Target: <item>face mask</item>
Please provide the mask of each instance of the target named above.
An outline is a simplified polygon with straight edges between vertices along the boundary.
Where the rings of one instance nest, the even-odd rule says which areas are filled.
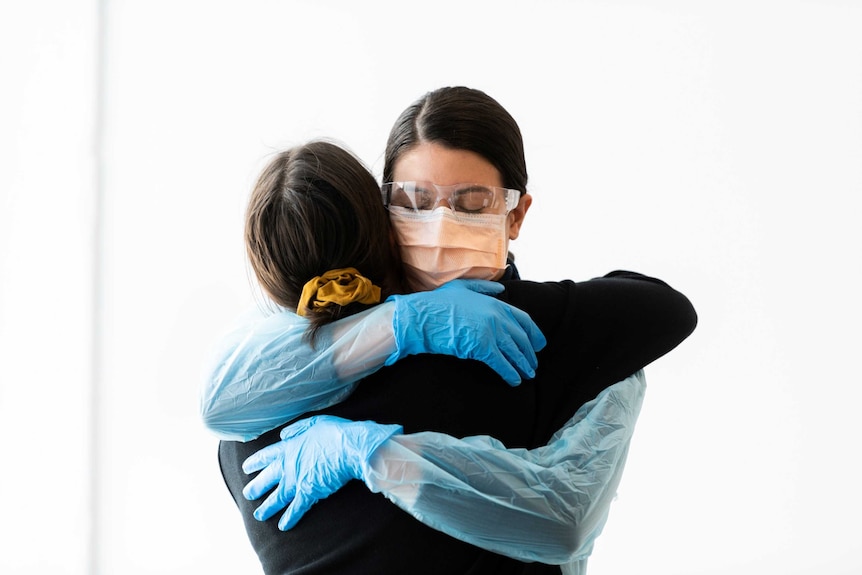
[[[508,215],[486,214],[455,214],[450,209],[441,207],[434,210],[429,214],[417,214],[413,211],[390,206],[390,218],[397,238],[406,275],[413,288],[422,291],[431,290],[450,280],[461,278],[492,280],[499,276],[501,271],[505,269],[508,243]]]

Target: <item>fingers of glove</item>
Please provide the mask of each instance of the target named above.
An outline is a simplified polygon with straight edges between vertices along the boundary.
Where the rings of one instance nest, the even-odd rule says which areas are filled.
[[[472,309],[477,310],[485,308],[481,315],[494,314],[500,319],[504,328],[510,332],[523,352],[530,362],[533,370],[537,365],[535,358],[535,352],[544,348],[546,344],[546,339],[538,326],[527,313],[520,309],[493,298],[474,303]],[[458,285],[480,294],[492,295],[504,292],[504,287],[498,282],[470,279],[458,279],[443,285],[455,289]]]
[[[278,484],[280,490],[292,493],[295,487],[295,479],[291,477],[286,477],[283,468],[279,461],[268,466],[249,482],[243,489],[243,496],[248,500],[254,500],[259,498],[264,494]]]
[[[274,491],[264,501],[254,512],[255,519],[259,521],[265,521],[287,506],[291,502],[292,494],[279,488]]]
[[[499,326],[493,335],[500,352],[518,371],[521,375],[531,379],[535,376],[535,371],[538,366],[538,361],[534,347],[535,336],[524,330],[521,324],[510,319],[508,321],[504,319],[499,322]],[[537,332],[542,339],[541,332]]]
[[[475,357],[472,359],[477,359],[483,362],[496,372],[510,385],[514,387],[521,383],[521,377],[518,371],[509,361],[504,354],[500,351],[499,347],[486,348],[484,355],[480,357]]]
[[[318,419],[318,416],[314,416],[298,421],[286,427],[279,433],[282,440],[288,439],[294,437],[303,433],[315,424]]]
[[[353,421],[346,419],[342,417],[331,415],[319,415],[317,416],[313,416],[307,419],[312,420],[312,423],[317,425],[324,424],[348,424]]]
[[[286,531],[295,526],[306,512],[310,509],[313,504],[317,502],[317,499],[310,495],[304,493],[300,491],[295,497],[282,516],[279,521],[278,526],[281,531]]]
[[[545,347],[547,343],[546,338],[537,325],[527,313],[520,309],[513,306],[508,306],[509,311],[528,339],[526,346],[519,342],[519,347],[526,350],[527,346],[533,351],[539,351]]]
[[[244,473],[249,474],[264,468],[274,461],[282,459],[284,454],[285,446],[283,442],[278,442],[261,449],[245,459],[242,466]]]
[[[512,368],[516,370],[520,377],[531,379],[535,376],[535,370],[537,366],[537,359],[535,353],[532,348],[526,340],[526,336],[518,330],[508,331],[504,330],[498,332],[496,342],[497,348],[496,353],[501,359],[498,361],[506,361]],[[515,384],[507,379],[511,386],[520,383],[520,378]]]
[[[467,289],[474,292],[487,295],[495,295],[503,292],[505,288],[501,283],[494,281],[471,279],[457,279],[446,283],[437,290]]]

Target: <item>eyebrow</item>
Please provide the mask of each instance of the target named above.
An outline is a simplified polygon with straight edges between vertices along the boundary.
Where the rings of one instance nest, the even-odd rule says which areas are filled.
[[[455,192],[461,192],[482,191],[491,191],[493,187],[477,184],[464,184],[468,187],[461,188],[457,188]]]

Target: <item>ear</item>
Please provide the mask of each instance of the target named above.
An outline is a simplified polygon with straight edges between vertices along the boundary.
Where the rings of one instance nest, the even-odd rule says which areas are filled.
[[[514,240],[518,238],[520,230],[528,210],[532,202],[532,198],[530,194],[526,193],[521,196],[518,205],[508,214],[509,224],[509,239]]]

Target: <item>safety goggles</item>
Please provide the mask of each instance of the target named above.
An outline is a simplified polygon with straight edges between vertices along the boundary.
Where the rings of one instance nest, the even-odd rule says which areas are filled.
[[[441,205],[447,206],[454,212],[481,214],[507,214],[518,205],[521,193],[519,190],[476,184],[456,184],[444,186],[422,181],[402,181],[384,183],[381,188],[384,205],[388,208],[394,206],[409,209],[417,213],[429,212]]]

